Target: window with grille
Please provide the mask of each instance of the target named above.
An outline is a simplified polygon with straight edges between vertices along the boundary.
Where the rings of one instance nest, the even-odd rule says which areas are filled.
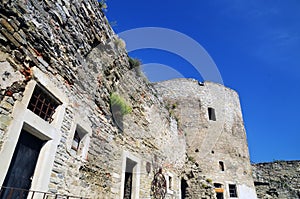
[[[237,189],[235,184],[229,184],[229,191],[230,197],[232,197],[236,198],[237,196]]]
[[[54,114],[57,107],[62,104],[62,103],[45,88],[38,84],[37,84],[32,95],[29,103],[27,108],[33,112],[41,118],[46,121],[50,123],[53,121],[53,114]]]

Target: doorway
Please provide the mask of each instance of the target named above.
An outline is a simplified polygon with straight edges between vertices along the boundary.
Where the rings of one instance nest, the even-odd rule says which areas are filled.
[[[186,198],[188,185],[185,179],[182,178],[181,181],[181,199],[185,199]]]
[[[28,194],[28,190],[30,189],[33,176],[36,165],[39,155],[41,149],[45,141],[41,140],[23,129],[20,134],[19,140],[18,141],[7,173],[2,187],[6,187],[19,188],[12,192],[8,189],[3,189],[1,192],[0,199],[5,199],[9,197],[12,198],[26,199]]]
[[[133,171],[136,164],[137,163],[127,158],[126,161],[125,179],[124,182],[124,197],[122,198],[127,199],[131,199],[132,197],[132,191],[133,179],[134,181],[133,176]]]
[[[216,195],[217,199],[224,199],[223,194],[224,193],[216,193]]]

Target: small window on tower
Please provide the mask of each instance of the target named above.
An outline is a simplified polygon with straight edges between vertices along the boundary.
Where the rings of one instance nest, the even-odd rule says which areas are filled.
[[[237,198],[237,189],[235,184],[229,184],[229,191],[230,197]]]
[[[172,185],[173,181],[172,183],[173,180],[171,176],[169,176],[169,189],[172,189]]]
[[[210,107],[209,106],[208,111],[209,120],[216,121],[215,109],[214,109]]]
[[[219,167],[221,171],[222,171],[226,170],[224,168],[224,162],[220,161],[219,162]]]
[[[29,103],[27,108],[33,112],[41,118],[46,121],[50,123],[53,121],[53,114],[54,114],[57,107],[62,104],[60,101],[45,88],[42,86],[38,84],[37,84],[32,95]]]

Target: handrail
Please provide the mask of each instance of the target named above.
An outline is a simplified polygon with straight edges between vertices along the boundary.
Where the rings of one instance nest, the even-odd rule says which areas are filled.
[[[86,197],[62,194],[57,194],[49,192],[38,191],[23,189],[22,188],[8,187],[0,186],[0,199],[13,199],[17,197],[21,199],[33,199],[37,198],[48,199],[90,199]]]

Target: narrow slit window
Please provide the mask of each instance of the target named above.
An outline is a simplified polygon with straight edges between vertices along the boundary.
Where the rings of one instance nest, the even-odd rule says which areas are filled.
[[[209,120],[216,121],[216,118],[215,109],[210,107],[209,106],[208,111]]]
[[[62,103],[45,88],[38,84],[37,84],[32,95],[29,103],[27,108],[33,112],[41,118],[46,121],[50,123],[53,121],[53,115],[55,112],[56,108]]]
[[[220,161],[219,162],[219,167],[221,171],[224,171],[225,170],[224,166],[224,162]]]
[[[229,184],[229,191],[230,197],[237,198],[238,197],[237,194],[237,189],[235,184]]]
[[[126,169],[125,173],[124,186],[123,199],[126,199],[133,198],[135,190],[134,182],[136,181],[136,175],[134,173],[135,168],[136,168],[137,163],[134,161],[128,158],[126,158]]]
[[[172,187],[172,182],[173,184],[172,180],[173,180],[171,176],[169,176],[169,188],[171,191]]]

